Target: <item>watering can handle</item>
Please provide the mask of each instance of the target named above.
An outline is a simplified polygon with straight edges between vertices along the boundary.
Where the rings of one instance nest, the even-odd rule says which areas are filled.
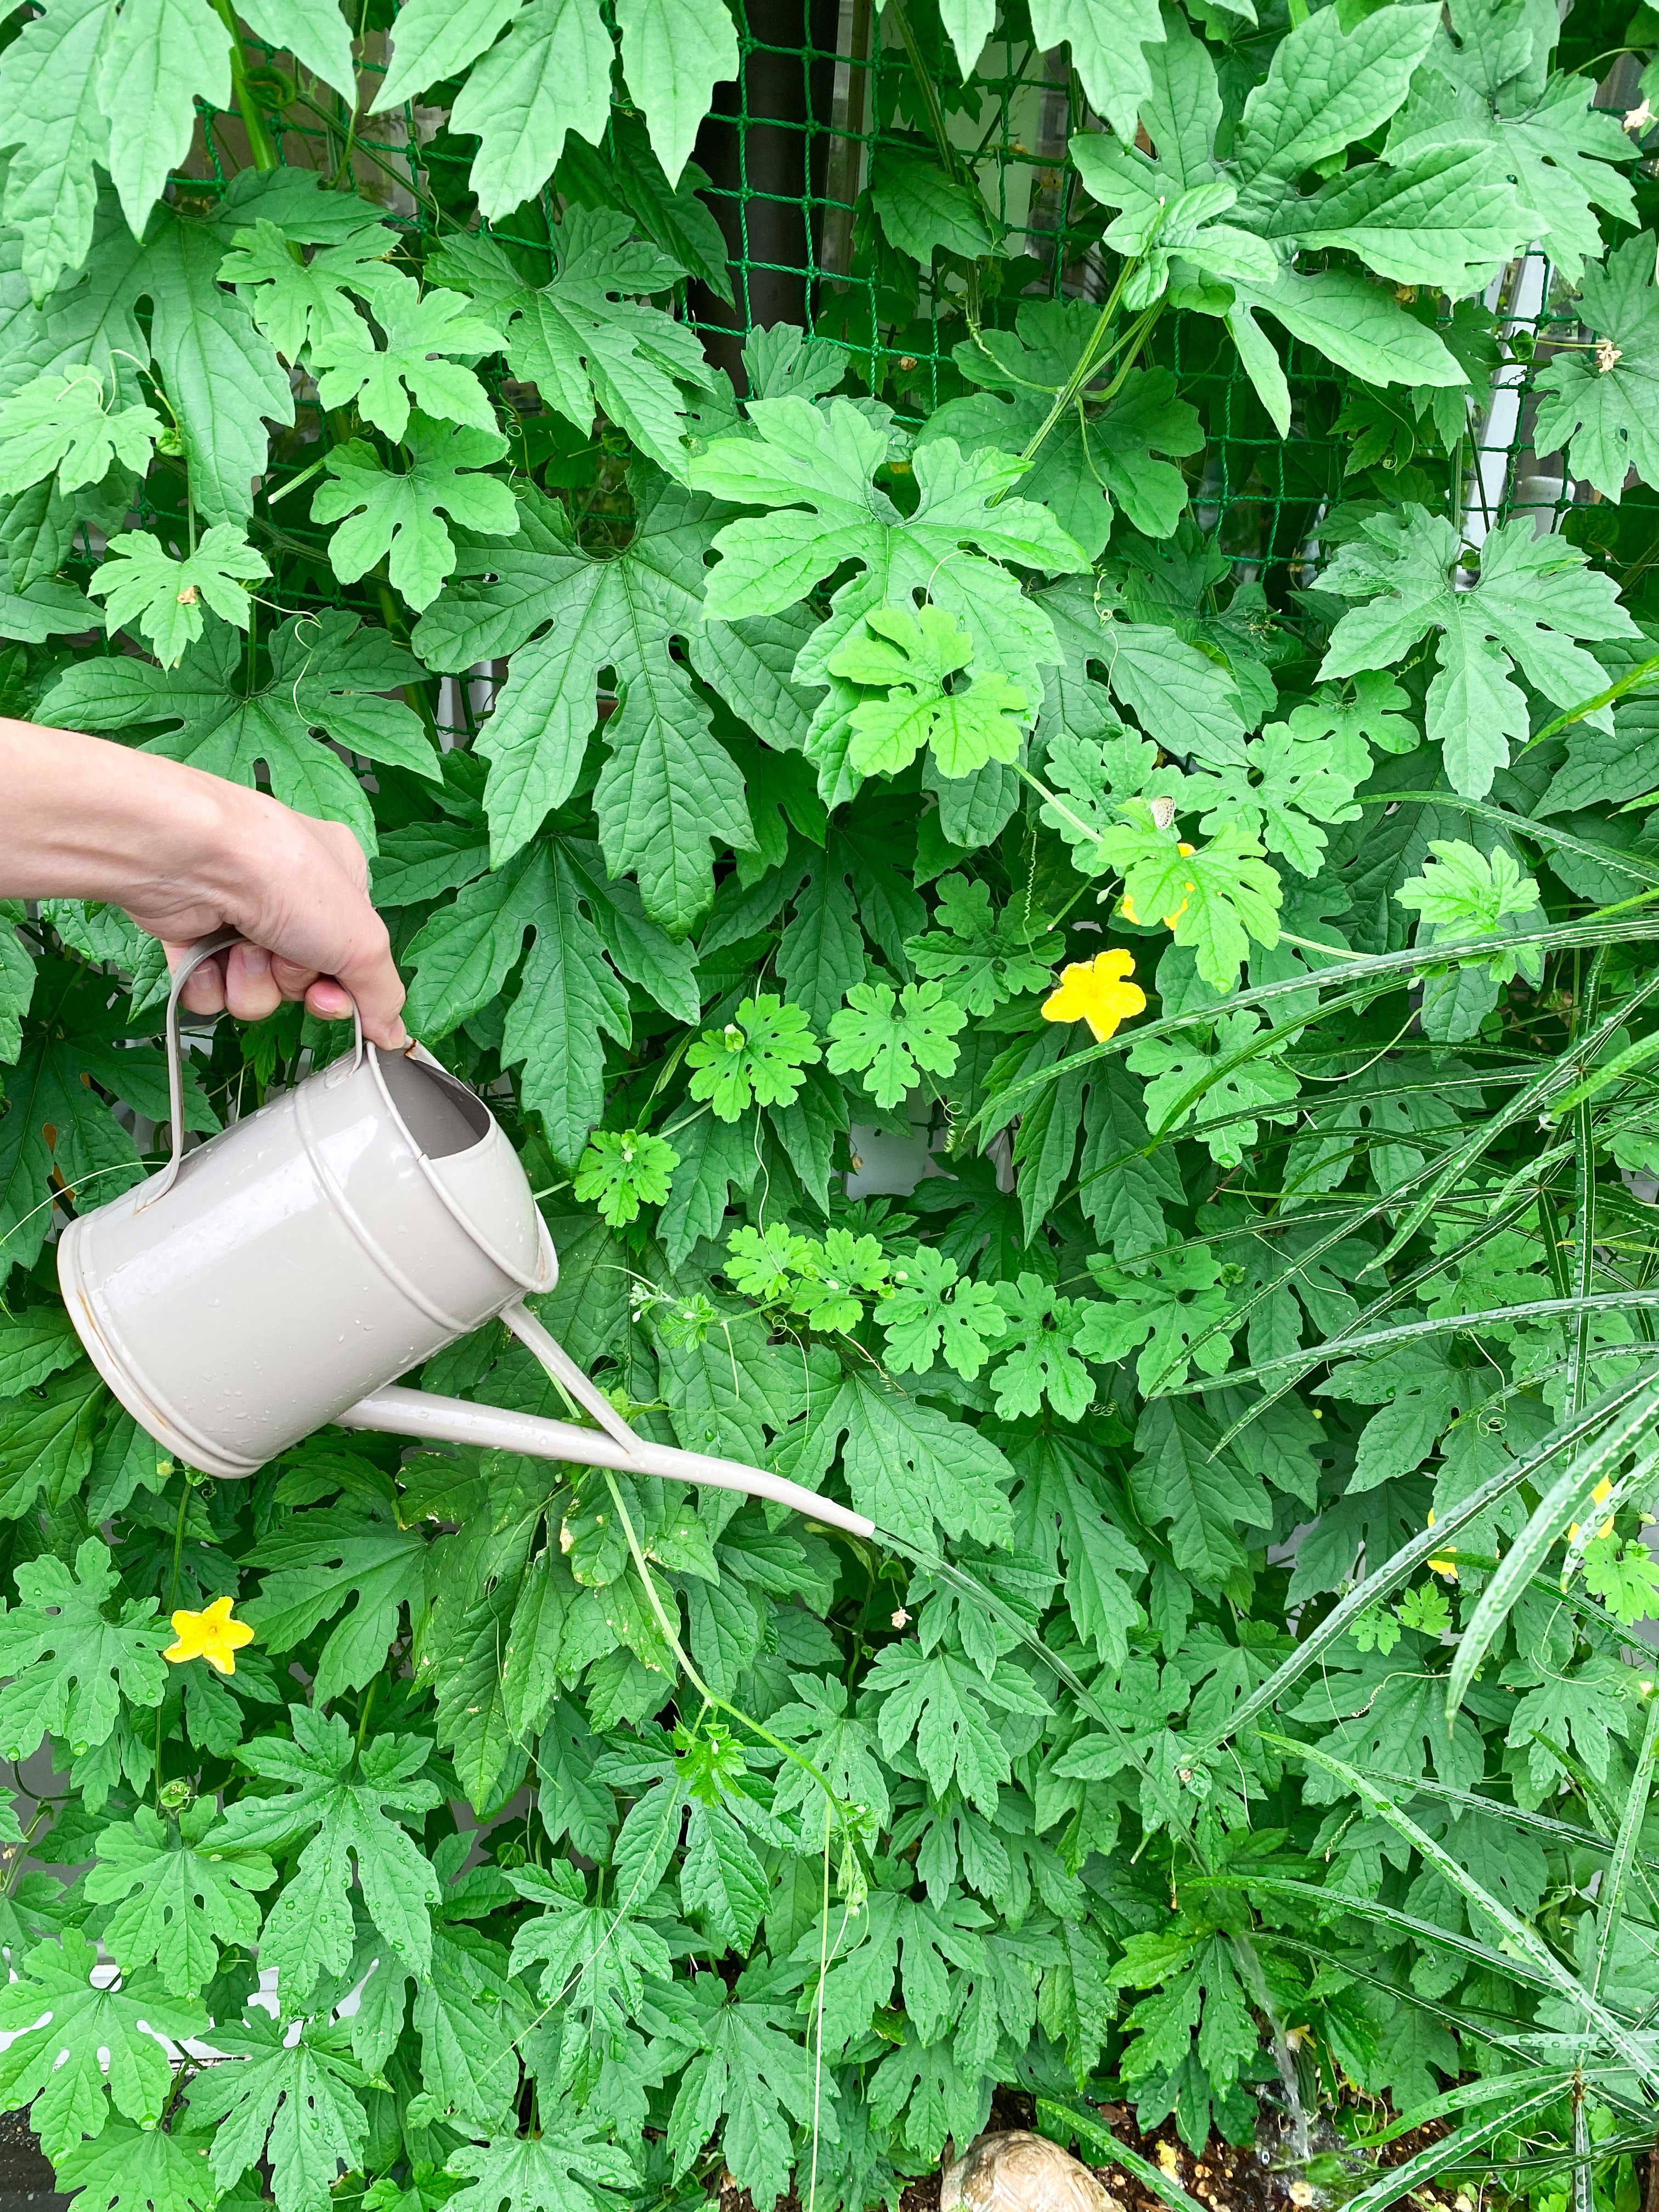
[[[171,1154],[167,1165],[144,1185],[133,1211],[140,1211],[166,1194],[172,1187],[182,1161],[184,1148],[184,1085],[179,1031],[179,1009],[182,993],[190,978],[205,961],[243,941],[237,928],[227,925],[193,943],[173,974],[165,1023],[171,1131]],[[354,999],[352,1002],[355,1034],[354,1067],[362,1064],[365,1047],[361,1015]]]

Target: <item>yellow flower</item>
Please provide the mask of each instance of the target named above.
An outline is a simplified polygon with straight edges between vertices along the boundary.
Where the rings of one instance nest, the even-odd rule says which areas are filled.
[[[234,1600],[226,1596],[216,1599],[202,1612],[175,1611],[171,1622],[179,1640],[162,1653],[168,1662],[181,1663],[201,1656],[223,1675],[235,1673],[234,1651],[255,1640],[252,1626],[230,1618]]]
[[[1139,926],[1139,918],[1127,890],[1120,902],[1120,911],[1123,918],[1133,925]],[[1161,917],[1164,927],[1172,930],[1176,922],[1188,909],[1189,900],[1183,898],[1175,912]],[[1178,845],[1178,854],[1184,858],[1194,850],[1192,845],[1182,842]],[[1188,890],[1195,887],[1189,882],[1187,887]]]
[[[1603,1477],[1597,1483],[1592,1492],[1592,1502],[1598,1504],[1604,1504],[1612,1494],[1613,1485],[1610,1478]],[[1600,1537],[1604,1539],[1613,1533],[1614,1519],[1609,1516],[1601,1525],[1598,1532]],[[1568,1542],[1576,1542],[1581,1532],[1581,1524],[1575,1522],[1569,1525]]]
[[[1449,1579],[1458,1579],[1458,1571],[1455,1560],[1455,1547],[1449,1547],[1448,1553],[1442,1556],[1430,1558],[1427,1563],[1431,1570]],[[1436,1514],[1431,1508],[1427,1514],[1427,1526],[1431,1529],[1436,1524]]]
[[[1043,1003],[1041,1012],[1048,1022],[1086,1021],[1097,1042],[1111,1037],[1122,1020],[1145,1011],[1147,1000],[1139,987],[1127,980],[1133,973],[1133,957],[1123,949],[1103,950],[1090,962],[1069,964],[1063,969],[1059,984]]]

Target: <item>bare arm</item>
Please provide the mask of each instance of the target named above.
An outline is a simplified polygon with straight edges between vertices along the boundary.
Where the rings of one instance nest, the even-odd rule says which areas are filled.
[[[248,942],[198,971],[184,994],[192,1011],[261,1019],[286,999],[303,999],[315,1015],[339,1019],[357,1000],[367,1035],[387,1048],[403,1043],[403,988],[392,959],[386,929],[368,900],[366,859],[349,829],[306,817],[262,794],[200,771],[78,732],[54,730],[0,717],[0,897],[83,897],[117,905],[173,952],[221,925],[233,925]]]

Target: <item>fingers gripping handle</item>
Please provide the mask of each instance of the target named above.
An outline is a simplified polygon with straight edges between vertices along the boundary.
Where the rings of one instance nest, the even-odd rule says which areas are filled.
[[[236,928],[227,925],[193,943],[173,972],[166,1012],[165,1026],[171,1132],[171,1155],[165,1167],[145,1185],[134,1209],[139,1211],[162,1197],[172,1188],[182,1161],[184,1148],[184,1077],[179,1033],[181,995],[191,977],[208,960],[244,941]],[[355,1031],[354,1066],[361,1065],[365,1048],[361,1013],[352,1000]]]

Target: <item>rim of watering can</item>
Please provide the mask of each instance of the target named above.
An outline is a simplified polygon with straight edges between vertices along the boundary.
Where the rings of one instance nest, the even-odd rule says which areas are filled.
[[[385,1054],[382,1048],[372,1045],[363,1055],[384,1105],[404,1138],[421,1173],[448,1214],[484,1256],[524,1293],[541,1296],[555,1288],[558,1277],[558,1255],[533,1195],[529,1199],[537,1229],[538,1256],[537,1272],[526,1274],[514,1261],[499,1249],[453,1193],[415,1136],[395,1100],[380,1066],[382,1057],[403,1057],[436,1073],[474,1100],[486,1116],[489,1127],[477,1142],[480,1146],[496,1137],[518,1163],[504,1132],[483,1097],[447,1067],[420,1042],[414,1039],[398,1054]],[[476,1146],[457,1157],[466,1158]]]

